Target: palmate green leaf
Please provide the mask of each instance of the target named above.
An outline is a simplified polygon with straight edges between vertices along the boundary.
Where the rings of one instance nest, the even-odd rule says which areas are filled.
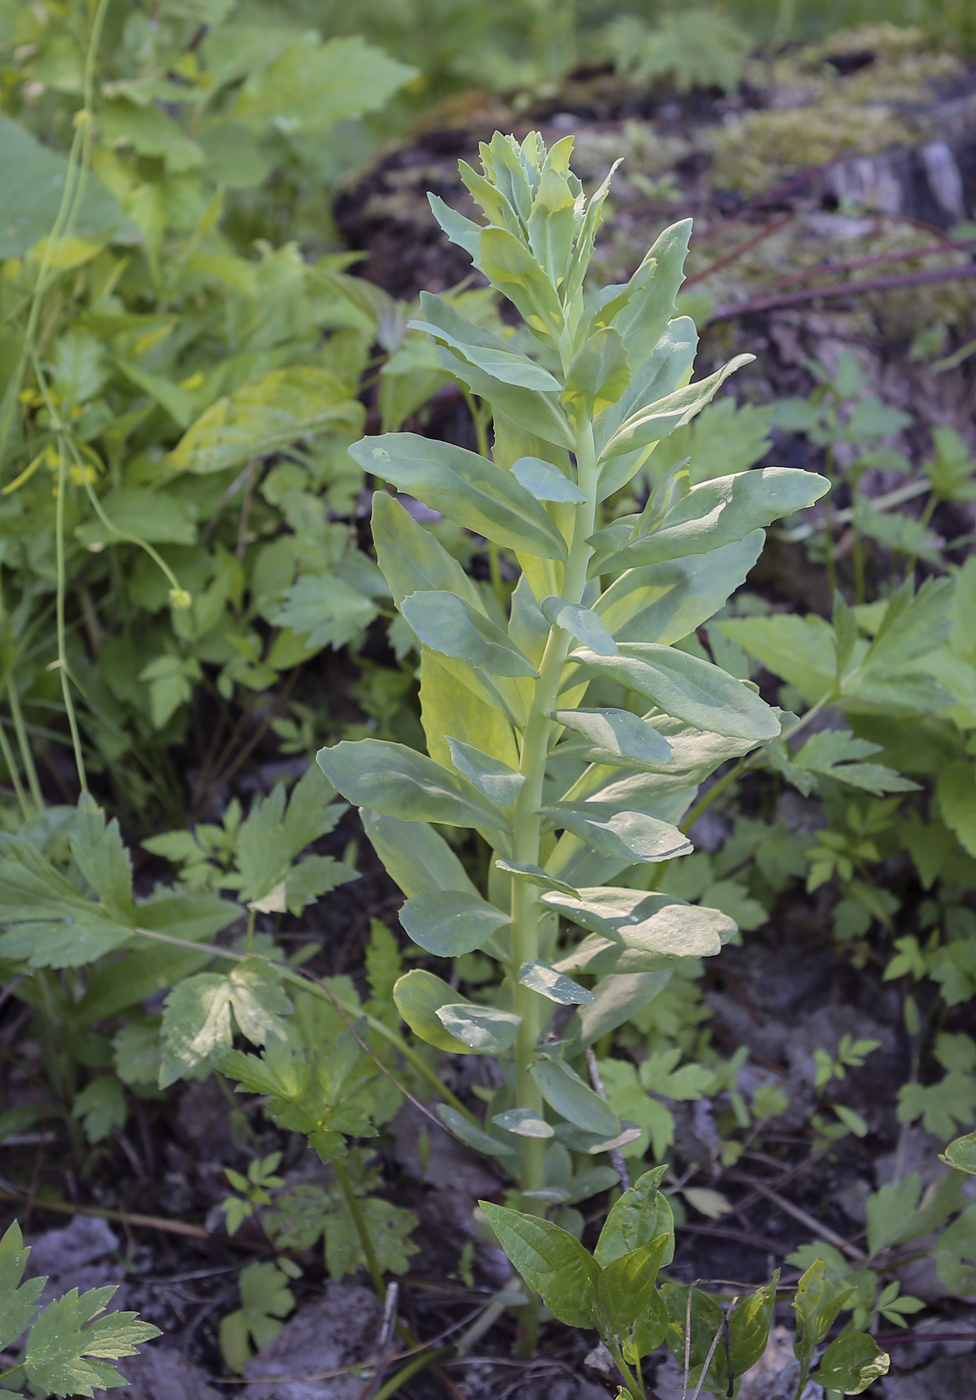
[[[101,501],[102,508],[114,529],[110,529],[99,517],[78,527],[75,533],[78,542],[88,548],[100,546],[107,547],[130,544],[124,537],[135,535],[147,543],[194,545],[198,536],[191,504],[173,494],[141,488],[120,488],[106,492]]]
[[[559,752],[583,758],[590,762],[631,768],[646,765],[658,769],[669,762],[672,751],[667,739],[655,728],[631,712],[614,708],[600,709],[581,708],[574,710],[557,710],[550,715],[557,723],[584,739],[584,745],[563,744]]]
[[[965,850],[971,855],[976,855],[976,769],[973,764],[962,760],[957,760],[943,767],[937,779],[936,789],[939,805],[944,821],[950,827]]]
[[[350,447],[350,455],[368,472],[427,503],[462,526],[505,546],[549,559],[564,560],[567,556],[567,544],[544,508],[509,472],[483,457],[447,443],[417,438],[409,434],[387,434],[362,440]]]
[[[480,1205],[500,1244],[531,1290],[538,1293],[551,1313],[568,1326],[591,1327],[600,1269],[588,1252],[573,1236],[553,1223],[482,1200]]]
[[[530,1072],[545,1101],[566,1120],[587,1132],[610,1138],[620,1131],[619,1121],[604,1099],[598,1095],[561,1059],[538,1059],[532,1064]]]
[[[233,1036],[232,1014],[238,1028],[253,1044],[264,1045],[270,1035],[284,1041],[288,1033],[282,1018],[291,1014],[291,1003],[281,984],[280,973],[264,959],[250,958],[235,965],[229,974],[203,973],[183,980],[168,995],[164,1006],[161,1030],[163,1050],[159,1081],[159,1088],[165,1088],[180,1078],[195,1074],[231,1049]]]
[[[417,894],[408,899],[399,911],[400,923],[413,941],[435,956],[456,957],[483,947],[497,930],[510,924],[510,916],[476,895],[448,889],[435,889]]]
[[[353,434],[361,429],[364,413],[362,405],[350,398],[347,385],[326,371],[310,365],[299,365],[277,370],[241,386],[231,394],[216,401],[193,423],[166,459],[173,470],[207,474],[236,467],[324,431],[343,430]]]
[[[361,816],[365,832],[391,878],[408,897],[427,891],[459,891],[472,897],[478,893],[457,856],[445,840],[425,822],[407,821],[363,809]]]
[[[619,551],[599,560],[600,571],[613,572],[703,553],[743,539],[754,530],[813,505],[829,488],[829,482],[815,473],[782,468],[763,468],[715,479],[694,487],[668,510],[659,526],[651,533],[643,534],[638,523],[636,538]]]
[[[79,800],[78,809],[70,839],[71,852],[84,878],[98,897],[109,916],[125,922],[135,919],[132,898],[132,868],[129,853],[122,840],[117,818],[106,823],[104,812],[89,795],[83,793]]]
[[[674,826],[640,812],[620,810],[609,804],[591,801],[578,805],[561,802],[549,804],[538,809],[553,826],[570,832],[601,853],[634,863],[668,860],[690,853],[693,848],[687,837]]]
[[[117,1369],[104,1361],[137,1354],[139,1345],[161,1334],[158,1328],[140,1321],[134,1312],[118,1312],[99,1318],[116,1291],[115,1285],[91,1290],[81,1295],[74,1289],[48,1305],[32,1329],[22,1360],[23,1368],[31,1384],[40,1390],[62,1396],[71,1395],[93,1396],[95,1388],[107,1388],[126,1383]]]
[[[665,712],[700,728],[721,735],[761,741],[779,736],[780,722],[767,704],[754,692],[720,668],[673,648],[653,643],[622,643],[616,656],[601,656],[588,647],[579,647],[571,657],[587,671],[607,675],[654,702]]]
[[[82,1122],[89,1143],[95,1144],[105,1139],[114,1129],[124,1125],[127,1115],[125,1095],[118,1077],[114,1074],[98,1075],[92,1080],[76,1095],[72,1109],[73,1116]]]
[[[346,741],[318,751],[317,762],[338,791],[352,802],[385,816],[411,821],[435,822],[465,827],[479,827],[507,831],[507,825],[497,808],[487,801],[473,784],[427,757],[401,745],[386,741],[367,739],[354,743]]]
[[[976,1175],[976,1133],[970,1133],[952,1141],[941,1156],[942,1160],[959,1171],[972,1175]]]
[[[538,677],[537,670],[518,648],[513,645],[504,630],[461,598],[444,591],[415,592],[402,600],[400,611],[420,640],[433,651],[462,660],[493,675]]]
[[[20,1284],[31,1250],[23,1247],[23,1237],[19,1226],[15,1220],[8,1228],[0,1241],[0,1351],[5,1351],[28,1327],[36,1314],[38,1301],[47,1279],[40,1276]]]
[[[889,792],[918,791],[918,785],[886,765],[859,761],[881,750],[882,746],[854,737],[851,730],[826,730],[813,735],[796,754],[789,755],[785,745],[778,741],[769,746],[770,764],[807,795],[816,787],[814,775],[827,777],[879,796]]]
[[[361,635],[378,615],[377,605],[345,580],[331,573],[305,575],[283,592],[281,605],[268,615],[272,625],[287,628],[306,639],[309,651],[329,647],[339,650]]]
[[[30,844],[0,836],[0,923],[19,925],[0,935],[0,957],[28,963],[32,967],[75,967],[94,960],[124,944],[132,936],[131,924],[124,924],[84,897]]]
[[[230,119],[258,133],[274,130],[289,133],[325,132],[338,121],[353,118],[383,107],[391,96],[417,75],[417,70],[398,61],[357,35],[322,42],[314,33],[305,35],[267,63],[250,72],[227,115]]]

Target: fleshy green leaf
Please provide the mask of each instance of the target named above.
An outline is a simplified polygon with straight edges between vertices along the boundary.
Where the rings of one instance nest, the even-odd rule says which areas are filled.
[[[427,757],[401,745],[381,740],[366,739],[355,742],[344,741],[318,752],[317,761],[337,790],[352,802],[385,816],[410,821],[435,822],[467,827],[484,827],[507,830],[507,825],[500,813],[469,781]]]
[[[569,1122],[589,1133],[610,1137],[619,1131],[620,1125],[616,1116],[604,1100],[600,1097],[563,1061],[554,1059],[539,1059],[531,1067],[531,1075],[546,1102]]]
[[[493,675],[537,677],[537,670],[518,648],[513,645],[505,631],[490,619],[470,606],[464,599],[443,591],[424,591],[411,594],[402,601],[399,609],[421,641],[433,651],[462,660]]]
[[[587,671],[605,674],[651,700],[667,713],[713,733],[760,741],[776,737],[780,731],[780,722],[767,704],[754,692],[720,668],[674,648],[651,643],[621,643],[618,656],[600,656],[589,648],[581,647],[571,654]]]
[[[440,957],[456,957],[483,947],[497,930],[511,923],[511,917],[476,895],[453,890],[428,890],[412,896],[402,906],[399,915],[402,926],[412,939],[428,952]]]
[[[553,720],[585,739],[588,749],[578,753],[590,761],[625,766],[648,764],[655,768],[666,765],[671,757],[671,747],[667,740],[657,729],[629,711],[610,708],[597,709],[558,710],[552,713]]]
[[[536,961],[522,963],[519,972],[518,979],[520,984],[528,987],[550,1000],[562,1005],[586,1005],[595,1001],[594,994],[548,964]]]
[[[590,609],[566,602],[555,596],[542,598],[539,604],[540,611],[552,627],[562,628],[577,640],[601,655],[615,655],[618,649],[613,637],[600,617]]]
[[[564,560],[567,556],[567,544],[543,506],[511,474],[487,459],[453,445],[406,434],[388,434],[364,439],[350,448],[350,454],[367,471],[443,512],[460,525],[505,546],[549,559]]]

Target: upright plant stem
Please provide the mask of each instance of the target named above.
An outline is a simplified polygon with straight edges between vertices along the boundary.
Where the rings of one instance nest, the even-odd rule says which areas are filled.
[[[546,643],[521,744],[520,771],[525,779],[516,804],[513,826],[513,857],[522,864],[540,864],[542,793],[553,723],[549,717],[555,706],[572,637],[562,628],[552,628]],[[518,981],[519,968],[526,962],[541,960],[539,888],[519,880],[512,880],[512,912],[514,1008],[521,1019],[515,1048],[517,1105],[543,1115],[542,1095],[531,1073],[548,1001]],[[588,421],[577,435],[577,479],[588,500],[577,507],[572,544],[565,569],[562,598],[576,604],[582,600],[592,548],[585,542],[592,535],[596,508],[597,478],[592,428]],[[521,1192],[540,1190],[545,1184],[545,1139],[530,1137],[521,1138]],[[523,1315],[524,1350],[532,1354],[538,1311],[532,1303]],[[522,1208],[530,1213],[544,1214],[544,1203],[523,1196]]]

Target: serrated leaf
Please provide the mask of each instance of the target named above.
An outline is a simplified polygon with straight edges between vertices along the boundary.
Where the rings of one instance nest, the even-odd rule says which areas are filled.
[[[114,1286],[91,1290],[79,1296],[76,1288],[49,1304],[32,1328],[22,1360],[23,1367],[31,1384],[44,1391],[63,1396],[71,1394],[92,1397],[96,1388],[107,1388],[126,1383],[115,1367],[105,1364],[103,1358],[114,1359],[137,1354],[139,1344],[160,1335],[158,1328],[140,1321],[134,1312],[116,1312],[94,1321],[117,1291]]]
[[[159,1084],[162,1088],[214,1061],[232,1047],[232,1013],[239,1029],[252,1043],[264,1045],[269,1036],[285,1039],[287,1032],[283,1017],[291,1013],[291,1003],[281,985],[280,974],[263,959],[251,958],[238,963],[227,975],[204,973],[183,980],[169,994],[164,1006],[161,1030],[163,1050]]]
[[[323,43],[313,30],[249,74],[230,109],[229,118],[258,133],[273,130],[285,132],[322,133],[339,121],[357,117],[379,109],[406,83],[416,76],[416,70],[393,58],[358,35],[332,39]]]
[[[568,1326],[589,1327],[593,1325],[593,1312],[599,1267],[580,1243],[566,1231],[550,1222],[481,1200],[480,1205],[500,1244],[531,1290],[538,1293],[551,1313]]]
[[[23,1237],[19,1226],[15,1220],[8,1228],[0,1241],[0,1351],[5,1351],[29,1326],[36,1313],[38,1300],[46,1282],[46,1278],[39,1277],[20,1284],[31,1250],[23,1247]]]

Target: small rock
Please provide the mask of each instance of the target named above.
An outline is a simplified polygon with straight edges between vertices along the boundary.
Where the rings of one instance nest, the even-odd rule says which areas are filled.
[[[246,1374],[249,1380],[269,1378],[270,1384],[248,1384],[248,1400],[356,1400],[364,1388],[364,1379],[343,1370],[373,1358],[382,1320],[382,1307],[371,1290],[350,1282],[329,1282],[322,1298],[302,1308],[268,1347],[248,1363]]]
[[[118,1367],[128,1382],[125,1388],[113,1391],[114,1400],[220,1400],[219,1394],[209,1384],[205,1373],[180,1353],[163,1345],[153,1344],[143,1349],[139,1355],[122,1359]]]

